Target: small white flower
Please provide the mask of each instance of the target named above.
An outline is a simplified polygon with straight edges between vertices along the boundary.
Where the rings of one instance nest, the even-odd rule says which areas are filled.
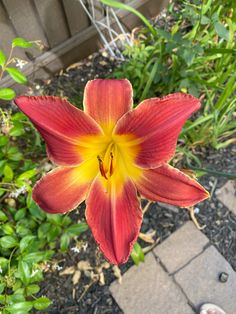
[[[20,69],[24,69],[23,68],[28,62],[24,60],[20,59],[17,58],[16,61],[16,67],[19,67]]]
[[[75,246],[76,247],[72,247],[71,250],[72,251],[76,253],[79,253],[80,251],[80,249],[79,248]]]
[[[4,272],[3,271],[0,265],[0,273]]]
[[[58,265],[57,263],[55,266],[54,264],[54,268],[59,271],[63,269],[63,267]]]

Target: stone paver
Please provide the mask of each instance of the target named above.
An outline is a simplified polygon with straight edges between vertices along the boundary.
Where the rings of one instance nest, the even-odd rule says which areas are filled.
[[[161,261],[165,266],[168,272],[172,273],[179,269],[189,262],[193,258],[204,250],[204,248],[209,242],[208,238],[201,232],[199,231],[191,221],[189,221],[182,226],[178,231],[174,233],[165,241],[154,249],[154,254],[159,257]]]
[[[145,257],[145,263],[138,266],[131,267],[123,276],[123,282],[121,285],[115,282],[110,286],[110,290],[114,298],[125,314],[177,314],[198,313],[200,305],[204,303],[215,303],[222,307],[229,314],[236,314],[236,273],[216,248],[209,244],[208,239],[196,228],[192,222],[188,222],[173,234],[153,251]],[[219,281],[219,275],[223,272],[230,274],[227,282],[223,283]],[[154,256],[158,257],[156,260]]]
[[[184,295],[178,287],[168,275],[156,261],[152,253],[149,253],[145,259],[145,263],[139,266],[133,266],[129,271],[125,273],[122,280],[122,285],[115,282],[111,285],[110,290],[113,296],[125,314],[190,314],[194,313],[190,306],[187,303],[187,301]]]
[[[174,275],[176,282],[182,287],[183,291],[187,294],[188,298],[194,305],[197,308],[203,303],[207,302],[219,304],[228,314],[236,314],[236,274],[229,264],[219,252],[212,245],[200,255],[185,267]],[[219,280],[219,274],[224,271],[229,274],[228,282],[222,283]]]
[[[236,215],[236,183],[232,181],[228,181],[226,184],[216,191],[217,198],[230,210]]]

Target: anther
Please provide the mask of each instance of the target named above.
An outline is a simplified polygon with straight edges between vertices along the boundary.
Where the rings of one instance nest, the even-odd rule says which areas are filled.
[[[110,154],[110,166],[109,173],[111,177],[112,175],[114,170],[113,167],[113,155],[111,151]]]
[[[99,169],[102,176],[106,179],[107,179],[107,177],[104,169],[104,165],[102,160],[98,154],[97,158],[99,163]]]

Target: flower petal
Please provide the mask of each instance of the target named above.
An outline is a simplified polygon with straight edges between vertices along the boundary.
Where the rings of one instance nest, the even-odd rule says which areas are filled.
[[[143,170],[142,178],[136,182],[136,186],[139,192],[145,197],[151,200],[175,205],[183,207],[188,207],[193,205],[209,197],[209,193],[195,180],[186,175],[177,169],[167,164],[165,164],[160,167],[155,169]]]
[[[127,180],[119,190],[117,185],[109,180],[103,183],[101,177],[98,177],[92,184],[86,204],[86,218],[94,237],[108,261],[115,264],[125,263],[130,255],[133,245],[138,236],[142,218],[142,213],[139,202],[137,198],[135,186],[133,184],[130,180]]]
[[[100,134],[103,132],[93,119],[72,105],[67,101],[58,97],[46,96],[35,96],[30,97],[26,96],[21,96],[16,98],[15,103],[31,120],[46,142],[48,155],[51,160],[60,165],[78,165],[83,159],[79,151],[83,144],[80,139],[86,136]]]
[[[145,100],[135,109],[127,113],[119,120],[113,134],[132,134],[137,138],[129,145],[138,145],[140,150],[135,161],[136,165],[145,168],[155,168],[172,158],[175,152],[177,139],[182,127],[186,120],[192,113],[200,108],[200,103],[198,99],[190,95],[179,93],[171,94],[161,99],[155,98]]]
[[[103,129],[105,133],[111,132],[119,118],[132,108],[132,87],[129,81],[125,79],[121,80],[114,80],[108,79],[104,80],[100,79],[96,79],[88,82],[85,88],[84,95],[84,111],[97,121],[97,122]]]
[[[45,211],[49,213],[65,213],[75,208],[82,202],[85,200],[88,190],[92,181],[97,174],[98,170],[96,163],[86,162],[77,167],[59,167],[53,170],[46,175],[41,178],[34,187],[33,192],[33,198],[36,203]]]

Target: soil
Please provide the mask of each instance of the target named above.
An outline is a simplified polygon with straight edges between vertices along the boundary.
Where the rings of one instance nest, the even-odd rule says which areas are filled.
[[[69,252],[63,255],[59,254],[55,257],[54,264],[61,267],[60,271],[51,265],[49,271],[45,273],[45,279],[41,284],[40,295],[45,295],[51,299],[53,303],[46,312],[51,314],[66,313],[73,314],[94,313],[99,314],[112,313],[123,313],[112,297],[109,291],[109,285],[119,276],[119,272],[106,262],[99,251],[89,229],[72,243]],[[211,199],[199,204],[195,209],[197,218],[200,224],[205,224],[206,228],[202,230],[232,266],[236,271],[236,217],[216,198],[215,191],[227,181],[225,178],[205,175],[198,180],[211,192]],[[73,65],[47,82],[39,82],[34,86],[33,93],[68,97],[71,102],[81,108],[83,91],[86,81],[98,77],[103,78],[113,71],[119,62],[110,58],[104,53],[96,53],[80,63]],[[149,206],[149,210],[145,213],[141,231],[145,233],[155,231],[154,240],[159,239],[160,243],[187,221],[190,219],[188,210],[162,204],[153,203]],[[203,149],[197,153],[203,162],[203,167],[233,173],[236,162],[236,145],[216,151],[211,149]],[[77,211],[71,213],[74,220],[84,220],[84,203]],[[127,264],[120,266],[121,274],[134,264],[130,258]],[[86,249],[81,248],[79,252],[74,252],[75,241],[79,242],[81,246],[87,245]],[[61,272],[70,270],[69,267],[74,267],[69,275],[62,275]],[[151,244],[140,241],[143,248]],[[77,281],[75,277],[76,271],[80,277]],[[76,284],[72,283],[73,278]],[[144,206],[147,201],[143,201]]]

